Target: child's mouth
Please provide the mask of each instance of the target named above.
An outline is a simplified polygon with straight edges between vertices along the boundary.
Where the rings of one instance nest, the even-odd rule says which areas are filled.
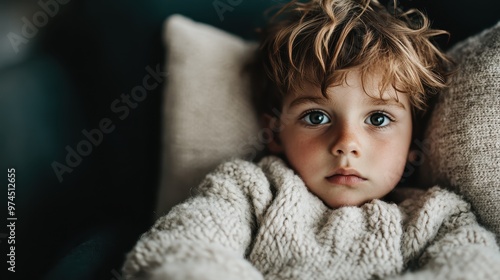
[[[337,174],[327,177],[326,179],[331,183],[339,185],[352,186],[356,185],[365,181],[367,180],[363,178],[356,175],[347,175]]]
[[[339,168],[333,172],[333,174],[325,178],[330,182],[330,183],[339,185],[350,186],[354,186],[363,182],[367,180],[366,178],[362,177],[360,173],[356,170],[351,168]]]

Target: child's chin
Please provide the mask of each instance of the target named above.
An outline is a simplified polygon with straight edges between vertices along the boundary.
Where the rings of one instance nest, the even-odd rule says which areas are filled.
[[[335,209],[343,207],[357,207],[361,206],[371,200],[363,200],[350,197],[345,197],[347,198],[341,197],[343,198],[337,198],[337,199],[326,202],[325,203],[329,208]]]

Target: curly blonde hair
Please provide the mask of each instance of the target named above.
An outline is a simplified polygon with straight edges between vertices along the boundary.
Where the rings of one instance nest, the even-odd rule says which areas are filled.
[[[447,86],[447,78],[453,63],[432,41],[435,36],[447,34],[447,32],[430,28],[430,22],[424,14],[416,10],[403,12],[395,7],[387,8],[376,0],[311,0],[305,3],[295,0],[283,6],[272,18],[264,32],[260,47],[261,62],[267,75],[268,90],[259,99],[261,111],[268,112],[280,105],[285,95],[294,92],[306,82],[319,86],[323,94],[327,98],[326,88],[344,83],[348,72],[355,69],[360,71],[362,81],[366,76],[376,72],[381,74],[380,91],[381,96],[387,87],[391,86],[399,92],[408,94],[413,110],[425,110],[428,97]]]

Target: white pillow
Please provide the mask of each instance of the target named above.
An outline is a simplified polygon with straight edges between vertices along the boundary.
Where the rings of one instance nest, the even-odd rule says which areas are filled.
[[[256,141],[258,134],[258,123],[256,114],[251,102],[250,75],[244,69],[248,61],[252,59],[257,45],[208,25],[195,22],[180,15],[172,15],[164,23],[164,42],[166,49],[166,68],[167,76],[164,91],[163,118],[163,143],[161,177],[157,203],[157,216],[166,213],[170,208],[186,199],[190,194],[190,189],[197,186],[206,174],[223,161],[233,157],[243,157],[250,158],[262,148]]]

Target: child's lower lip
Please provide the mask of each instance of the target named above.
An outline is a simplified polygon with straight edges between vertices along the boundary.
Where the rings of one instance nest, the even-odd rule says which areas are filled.
[[[354,175],[335,175],[325,178],[331,183],[341,185],[349,186],[353,186],[360,183],[365,181],[366,180],[362,178]]]

